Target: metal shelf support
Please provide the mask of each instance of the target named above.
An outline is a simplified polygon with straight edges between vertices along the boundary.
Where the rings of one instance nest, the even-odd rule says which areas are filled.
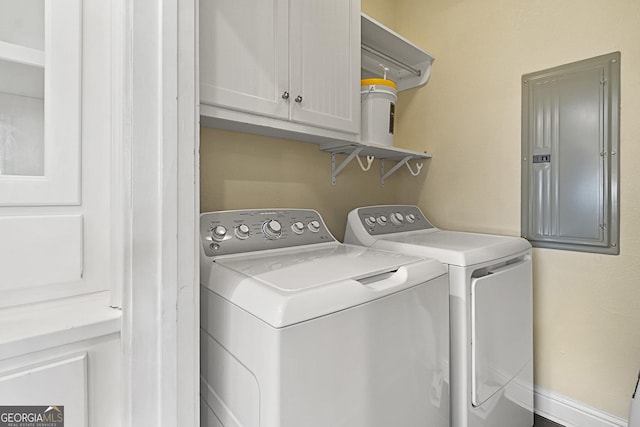
[[[414,156],[406,156],[396,163],[389,171],[385,173],[384,163],[384,159],[381,159],[380,164],[381,169],[380,170],[381,182],[381,186],[384,186],[384,181],[404,165],[406,165],[410,172],[412,176],[418,176],[420,173],[424,163],[417,163],[416,166],[417,170],[415,173],[408,162],[414,158]]]
[[[332,181],[332,185],[336,186],[336,177],[365,147],[361,146],[354,149],[340,165],[336,168],[336,153],[334,152],[331,153]]]

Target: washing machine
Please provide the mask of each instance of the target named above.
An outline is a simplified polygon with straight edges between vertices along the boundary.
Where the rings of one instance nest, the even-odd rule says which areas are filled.
[[[636,385],[633,392],[632,397],[630,411],[628,427],[640,427],[640,395],[638,395],[638,390],[640,383],[640,373],[639,373],[636,381]]]
[[[532,277],[531,248],[528,242],[522,238],[439,230],[430,223],[418,207],[404,205],[360,207],[349,213],[344,242],[411,255],[438,259],[448,267],[450,294],[451,419],[453,427],[531,427],[533,423],[533,396]]]
[[[434,260],[339,243],[328,230],[317,211],[302,209],[263,209],[203,213],[200,218],[201,253],[201,425],[209,427],[386,427],[449,426],[449,403],[448,280],[445,266]]]

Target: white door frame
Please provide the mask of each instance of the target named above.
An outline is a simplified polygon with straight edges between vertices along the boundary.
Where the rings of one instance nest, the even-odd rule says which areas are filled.
[[[124,25],[123,101],[124,155],[129,172],[125,180],[131,197],[125,203],[125,275],[122,298],[123,322],[124,425],[133,427],[150,426],[199,426],[199,270],[196,227],[199,210],[199,178],[198,159],[199,119],[197,81],[197,0],[121,0]]]

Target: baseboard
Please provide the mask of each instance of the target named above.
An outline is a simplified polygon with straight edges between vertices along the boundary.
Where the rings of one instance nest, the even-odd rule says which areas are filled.
[[[534,401],[535,413],[543,417],[567,427],[627,427],[628,421],[588,406],[582,403],[535,385],[534,390]]]

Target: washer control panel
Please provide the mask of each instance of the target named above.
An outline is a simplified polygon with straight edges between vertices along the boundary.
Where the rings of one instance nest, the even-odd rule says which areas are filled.
[[[371,235],[378,235],[410,231],[414,231],[434,228],[432,224],[428,221],[417,206],[403,205],[385,205],[383,206],[377,206],[365,207],[357,209],[358,216],[364,228]]]
[[[200,229],[201,241],[205,254],[210,257],[239,253],[249,252],[336,241],[327,228],[318,212],[314,210],[302,209],[286,209],[265,210],[241,210],[204,213],[200,215]]]

